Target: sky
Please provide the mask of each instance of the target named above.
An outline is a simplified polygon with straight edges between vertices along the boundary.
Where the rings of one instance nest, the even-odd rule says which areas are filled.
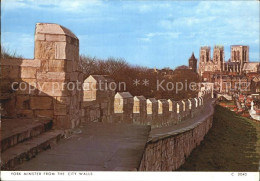
[[[34,38],[35,24],[38,22],[56,23],[66,27],[72,31],[80,40],[80,54],[105,59],[110,57],[123,58],[130,64],[145,66],[152,68],[175,67],[188,64],[188,60],[193,51],[198,59],[200,46],[210,45],[212,55],[214,45],[223,45],[225,49],[225,58],[227,61],[230,57],[230,45],[249,45],[250,49],[249,57],[250,61],[260,61],[259,31],[260,27],[259,22],[259,1],[185,1],[127,0],[123,1],[109,0],[18,0],[2,0],[1,9],[1,45],[5,47],[8,51],[13,52],[26,58],[33,58],[34,50]]]

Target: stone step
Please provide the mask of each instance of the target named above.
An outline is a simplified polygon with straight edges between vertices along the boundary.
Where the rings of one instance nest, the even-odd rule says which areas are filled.
[[[63,135],[63,131],[59,130],[51,130],[49,131],[41,134],[28,140],[18,144],[8,149],[1,154],[1,169],[4,170],[13,170],[17,165],[29,160],[34,157],[39,153],[52,147],[61,139]]]
[[[2,119],[1,122],[1,128],[0,132],[1,136],[1,140],[0,144],[1,148],[1,152],[2,152],[15,145],[31,138],[49,130],[52,128],[52,120],[48,118],[36,118],[32,119],[24,118],[17,118],[13,119]]]

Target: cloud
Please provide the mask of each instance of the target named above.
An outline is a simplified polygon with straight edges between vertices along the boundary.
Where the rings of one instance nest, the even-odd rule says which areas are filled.
[[[151,38],[149,37],[145,37],[143,38],[139,38],[140,41],[146,42],[150,42],[151,40]]]
[[[26,57],[33,55],[33,27],[35,22],[53,22],[61,24],[69,28],[80,38],[81,44],[81,49],[100,57],[111,55],[124,57],[131,61],[133,60],[146,59],[152,61],[151,65],[158,63],[157,59],[161,59],[158,55],[164,55],[164,63],[172,60],[171,56],[175,57],[179,60],[187,61],[185,55],[190,56],[190,51],[197,51],[202,44],[208,45],[223,44],[228,47],[232,44],[238,44],[243,42],[250,46],[250,56],[259,57],[259,24],[259,2],[231,1],[232,2],[200,1],[193,2],[189,1],[158,1],[154,0],[150,1],[121,1],[89,0],[2,0],[2,12],[5,13],[2,17],[2,31],[2,42],[7,46],[15,50]],[[17,34],[7,34],[4,32],[17,32]],[[146,46],[145,52],[141,47]],[[26,34],[30,31],[32,35]]]
[[[93,10],[93,8],[104,5],[103,1],[99,0],[61,0],[63,1],[57,0],[36,0],[38,1],[30,0],[2,0],[2,9],[5,10],[15,10],[23,8],[34,9],[40,9],[62,11],[75,12],[75,13],[80,11],[81,12],[89,10]]]
[[[133,1],[127,2],[127,1],[122,4],[122,8],[127,10],[136,11],[136,10],[140,13],[147,13],[152,12],[158,10],[167,9],[171,9],[172,6],[171,5],[169,2],[157,1],[150,2],[140,1]]]
[[[179,16],[181,17],[176,17],[175,19],[171,19],[167,18],[160,21],[159,24],[162,27],[166,29],[173,29],[177,27],[189,27],[206,24],[213,22],[216,18],[215,16],[202,17],[192,16],[187,17],[183,17]]]
[[[144,37],[138,39],[144,42],[150,42],[152,39],[157,37],[162,38],[167,38],[174,39],[178,38],[181,33],[179,32],[153,32],[149,33],[146,33],[144,36]]]
[[[172,38],[178,38],[181,33],[179,32],[156,32],[154,33],[149,33],[144,36],[149,37],[153,37],[160,36],[164,36]]]

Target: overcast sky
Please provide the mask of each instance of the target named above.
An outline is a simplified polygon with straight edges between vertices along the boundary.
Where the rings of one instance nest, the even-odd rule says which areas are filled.
[[[194,2],[186,1],[138,1],[130,0],[126,1],[70,0],[2,0],[1,10],[2,16],[2,23],[1,30],[2,35],[1,42],[4,47],[26,58],[33,58],[34,44],[34,37],[35,23],[42,22],[56,23],[64,26],[71,30],[80,39],[80,53],[100,58],[117,57],[124,58],[128,63],[158,68],[167,67],[173,68],[180,65],[186,64],[193,51],[198,59],[200,46],[207,45],[212,46],[212,53],[214,44],[225,46],[225,59],[228,60],[230,56],[230,45],[237,44],[250,45],[250,61],[259,61],[259,2],[255,1],[231,1],[227,2],[223,1],[198,1]]]

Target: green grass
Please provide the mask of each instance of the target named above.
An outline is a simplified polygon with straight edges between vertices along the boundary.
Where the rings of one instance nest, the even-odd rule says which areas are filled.
[[[215,111],[213,125],[209,132],[201,143],[191,154],[187,159],[185,163],[178,171],[259,171],[260,153],[260,123],[240,116],[232,112],[227,109],[217,105]]]

